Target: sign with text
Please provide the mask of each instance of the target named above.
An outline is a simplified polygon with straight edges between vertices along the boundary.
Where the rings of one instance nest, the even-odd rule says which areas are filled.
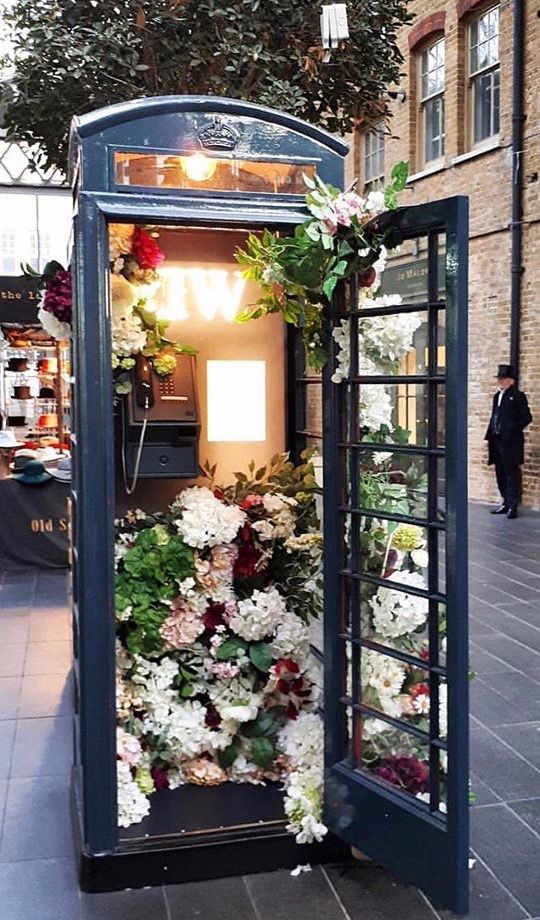
[[[37,316],[41,294],[38,288],[37,280],[26,276],[0,276],[0,323],[17,323],[23,325],[33,325],[38,323]]]

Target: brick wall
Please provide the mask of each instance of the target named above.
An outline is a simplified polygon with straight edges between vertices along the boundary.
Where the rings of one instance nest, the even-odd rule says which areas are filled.
[[[407,92],[407,102],[392,102],[393,114],[385,147],[386,175],[395,161],[409,159],[414,174],[401,200],[403,204],[415,204],[457,194],[470,196],[469,379],[469,426],[470,496],[482,500],[494,500],[497,496],[493,473],[486,465],[486,449],[483,438],[489,417],[496,364],[509,361],[510,333],[510,234],[512,173],[511,138],[512,4],[503,3],[500,9],[501,98],[499,143],[496,148],[459,160],[470,148],[467,107],[466,74],[467,18],[493,5],[470,0],[437,1],[411,0],[410,11],[416,16],[412,25],[402,30],[399,43],[405,59],[404,74],[399,87]],[[528,393],[534,420],[526,435],[526,461],[523,472],[524,503],[540,509],[540,230],[539,174],[540,170],[540,100],[536,80],[536,63],[540,47],[540,23],[535,5],[529,4],[526,12],[525,89],[525,145],[523,174],[524,216],[523,278],[520,386]],[[445,82],[446,155],[438,170],[426,175],[418,142],[418,53],[440,33],[443,11],[444,21],[446,77]],[[361,177],[363,140],[360,133],[356,135],[352,161]]]

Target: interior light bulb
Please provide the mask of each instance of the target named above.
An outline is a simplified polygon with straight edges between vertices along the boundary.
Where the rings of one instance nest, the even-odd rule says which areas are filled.
[[[201,182],[208,181],[215,173],[217,166],[217,162],[214,158],[209,158],[202,153],[198,152],[188,157],[180,157],[182,168],[189,179],[195,182]]]

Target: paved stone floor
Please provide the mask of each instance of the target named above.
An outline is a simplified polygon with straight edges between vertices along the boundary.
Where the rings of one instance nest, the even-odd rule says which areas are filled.
[[[70,761],[69,622],[66,608],[65,577],[56,573],[5,573],[0,588],[0,814],[3,823],[0,844],[0,917],[4,920],[228,920],[312,920],[313,916],[334,920],[450,920],[450,913],[438,913],[418,891],[397,885],[385,872],[373,866],[327,867],[294,878],[283,872],[158,889],[81,896],[78,892],[69,823],[67,793]],[[471,665],[478,676],[472,684],[472,777],[478,800],[472,809],[472,847],[476,863],[471,872],[471,920],[518,920],[540,916],[540,514],[525,511],[516,522],[490,516],[485,505],[471,506]]]

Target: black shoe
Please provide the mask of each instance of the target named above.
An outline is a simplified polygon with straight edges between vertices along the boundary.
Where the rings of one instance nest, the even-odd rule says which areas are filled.
[[[512,508],[508,510],[507,517],[509,519],[513,519],[517,518],[517,510],[516,508]]]
[[[492,509],[491,512],[493,514],[507,514],[509,510],[508,506],[504,504],[495,509]]]

